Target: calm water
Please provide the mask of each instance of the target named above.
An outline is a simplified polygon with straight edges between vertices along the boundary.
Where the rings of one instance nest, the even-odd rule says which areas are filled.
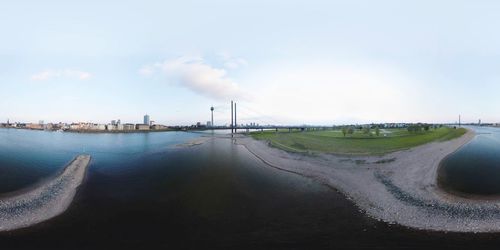
[[[469,127],[477,133],[476,137],[470,142],[442,162],[441,168],[439,172],[439,178],[441,185],[453,191],[457,191],[461,193],[481,195],[500,195],[500,128],[476,127]]]
[[[354,205],[338,193],[317,183],[293,174],[276,170],[265,165],[240,146],[236,146],[228,140],[211,140],[202,145],[188,148],[181,148],[174,146],[207,134],[203,133],[170,132],[145,134],[80,134],[4,129],[0,129],[0,192],[4,193],[28,186],[55,173],[62,168],[77,154],[88,153],[94,156],[86,180],[79,190],[72,204],[65,213],[53,219],[26,229],[0,233],[0,249],[229,249],[327,249],[420,248],[496,246],[500,245],[500,236],[493,234],[477,234],[471,235],[417,231],[373,220],[360,213]],[[498,129],[484,129],[493,131],[496,135],[481,135],[470,145],[483,145],[477,141],[491,137],[498,138]],[[498,167],[498,165],[485,165],[484,168]],[[499,154],[492,152],[491,158]],[[494,150],[488,146],[484,150]]]
[[[202,145],[190,147],[175,146],[208,134],[206,133],[170,132],[126,134],[85,134],[5,129],[0,129],[0,192],[4,193],[25,187],[54,174],[80,153],[89,154],[93,157],[87,178],[69,209],[61,216],[31,228],[12,233],[0,234],[0,246],[10,244],[33,247],[68,246],[92,247],[97,245],[128,246],[169,246],[195,247],[211,245],[222,246],[272,244],[295,244],[299,241],[312,241],[330,229],[326,227],[332,223],[327,217],[337,205],[332,200],[339,197],[331,190],[305,178],[273,169],[265,165],[240,146],[235,145],[228,139],[210,140]]]

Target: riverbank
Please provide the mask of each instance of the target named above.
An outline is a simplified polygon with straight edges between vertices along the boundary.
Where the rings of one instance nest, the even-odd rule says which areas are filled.
[[[319,154],[314,156],[287,152],[268,146],[265,142],[239,136],[235,138],[235,142],[244,146],[253,154],[269,166],[311,178],[340,191],[355,203],[363,211],[371,217],[391,224],[395,223],[413,228],[441,231],[470,232],[500,232],[500,202],[489,200],[470,200],[447,193],[440,188],[437,183],[437,172],[441,161],[448,155],[452,153],[473,139],[475,135],[473,131],[469,130],[461,137],[448,141],[434,142],[406,150],[395,152],[381,156],[340,156],[328,154]]]
[[[422,126],[417,132],[414,127],[402,128],[393,128],[377,130],[369,130],[351,129],[352,134],[347,134],[347,130],[328,130],[285,132],[274,131],[256,132],[250,133],[252,138],[267,141],[274,147],[287,151],[298,153],[322,153],[348,155],[381,155],[412,148],[435,141],[444,141],[460,137],[467,132],[464,128],[454,128],[445,126],[437,127]]]
[[[77,190],[84,178],[91,159],[90,155],[79,155],[71,162],[57,175],[42,182],[34,186],[18,191],[9,194],[5,194],[0,197],[0,231],[8,231],[28,227],[52,218],[64,212],[70,205],[75,195]]]

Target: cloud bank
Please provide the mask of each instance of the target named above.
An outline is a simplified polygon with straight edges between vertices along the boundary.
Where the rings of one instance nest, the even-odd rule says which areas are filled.
[[[207,64],[201,57],[182,57],[175,59],[144,66],[138,71],[143,75],[151,75],[160,72],[166,76],[169,82],[175,83],[201,95],[217,100],[228,100],[234,98],[242,98],[244,94],[237,83],[227,76],[227,71],[222,68],[217,68]]]
[[[31,79],[35,81],[44,81],[57,78],[71,78],[81,80],[86,80],[90,78],[91,76],[92,75],[88,72],[78,70],[66,69],[61,69],[59,70],[45,70],[31,76]]]

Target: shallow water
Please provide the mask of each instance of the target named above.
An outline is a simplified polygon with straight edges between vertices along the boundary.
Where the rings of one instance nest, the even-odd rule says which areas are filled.
[[[482,127],[468,127],[476,132],[475,138],[456,152],[444,159],[439,170],[439,181],[440,185],[452,192],[475,195],[500,195],[500,128]]]

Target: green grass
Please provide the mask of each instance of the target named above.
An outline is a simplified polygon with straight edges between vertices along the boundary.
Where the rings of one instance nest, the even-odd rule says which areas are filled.
[[[459,137],[467,131],[463,128],[455,129],[447,127],[439,128],[415,133],[411,133],[404,129],[387,129],[381,130],[380,135],[376,136],[373,130],[371,134],[366,134],[361,131],[357,130],[351,135],[344,136],[340,130],[324,130],[316,131],[296,132],[281,131],[277,132],[273,131],[255,132],[251,133],[252,137],[259,140],[266,140],[273,146],[287,151],[307,153],[321,152],[339,154],[384,154],[390,152],[406,149],[434,141],[444,141]]]

